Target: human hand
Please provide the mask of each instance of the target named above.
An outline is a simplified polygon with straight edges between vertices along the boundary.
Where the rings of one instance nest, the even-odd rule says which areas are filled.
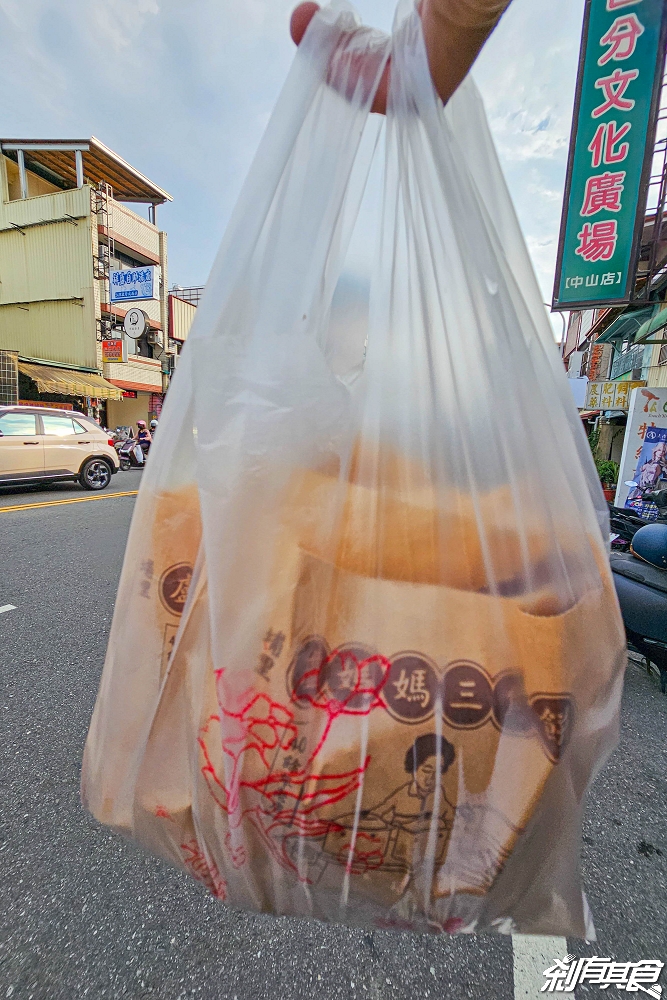
[[[430,69],[436,90],[444,103],[448,100],[467,74],[488,37],[512,0],[422,0],[419,6]],[[301,41],[312,18],[319,9],[319,5],[311,0],[306,0],[295,9],[291,17],[290,30],[293,41],[298,45]],[[370,111],[385,114],[390,72],[390,62],[385,68]]]
[[[320,5],[310,0],[306,0],[293,11],[290,23],[290,31],[292,39],[298,47],[313,17],[319,11]],[[385,114],[387,99],[389,79],[389,63],[383,73],[370,110],[376,113]]]

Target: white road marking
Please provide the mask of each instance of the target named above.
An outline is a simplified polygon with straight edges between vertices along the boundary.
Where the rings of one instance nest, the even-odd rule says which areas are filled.
[[[0,614],[11,611],[12,610],[16,610],[16,607],[10,604],[5,604],[7,605],[0,606]]]
[[[512,936],[513,946],[514,990],[515,1000],[544,1000],[545,994],[540,992],[546,981],[543,975],[544,971],[553,965],[556,959],[561,959],[567,955],[567,941],[565,937],[524,935],[516,934]]]

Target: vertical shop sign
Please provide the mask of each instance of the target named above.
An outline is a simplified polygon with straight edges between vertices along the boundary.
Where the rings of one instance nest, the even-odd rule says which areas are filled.
[[[586,0],[583,32],[553,298],[553,309],[587,308],[630,302],[634,285],[637,256],[644,222],[645,206],[664,65],[667,28],[667,4],[662,0]]]

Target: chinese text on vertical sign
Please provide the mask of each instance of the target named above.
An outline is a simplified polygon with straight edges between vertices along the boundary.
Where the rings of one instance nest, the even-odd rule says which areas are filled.
[[[665,59],[661,39],[667,8],[662,0],[587,0],[568,170],[554,292],[554,308],[586,307],[629,301],[634,281],[634,236],[645,210],[645,171],[650,161],[655,129],[655,113]]]

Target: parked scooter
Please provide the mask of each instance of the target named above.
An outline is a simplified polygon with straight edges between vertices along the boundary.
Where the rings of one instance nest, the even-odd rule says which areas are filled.
[[[643,499],[652,503],[657,509],[657,518],[648,520],[640,516],[631,508],[620,508],[609,504],[612,549],[628,552],[634,536],[640,528],[653,523],[667,523],[667,489],[644,492]],[[625,484],[631,487],[635,487],[636,483],[630,481]]]
[[[667,694],[667,490],[660,490],[646,496],[657,505],[660,512],[658,520],[634,526],[629,519],[623,526],[615,515],[620,509],[612,507],[612,525],[617,519],[616,530],[621,527],[630,535],[628,552],[613,551],[610,558],[614,581],[620,605],[629,646],[644,657],[649,672],[652,664],[659,670],[661,691]]]

